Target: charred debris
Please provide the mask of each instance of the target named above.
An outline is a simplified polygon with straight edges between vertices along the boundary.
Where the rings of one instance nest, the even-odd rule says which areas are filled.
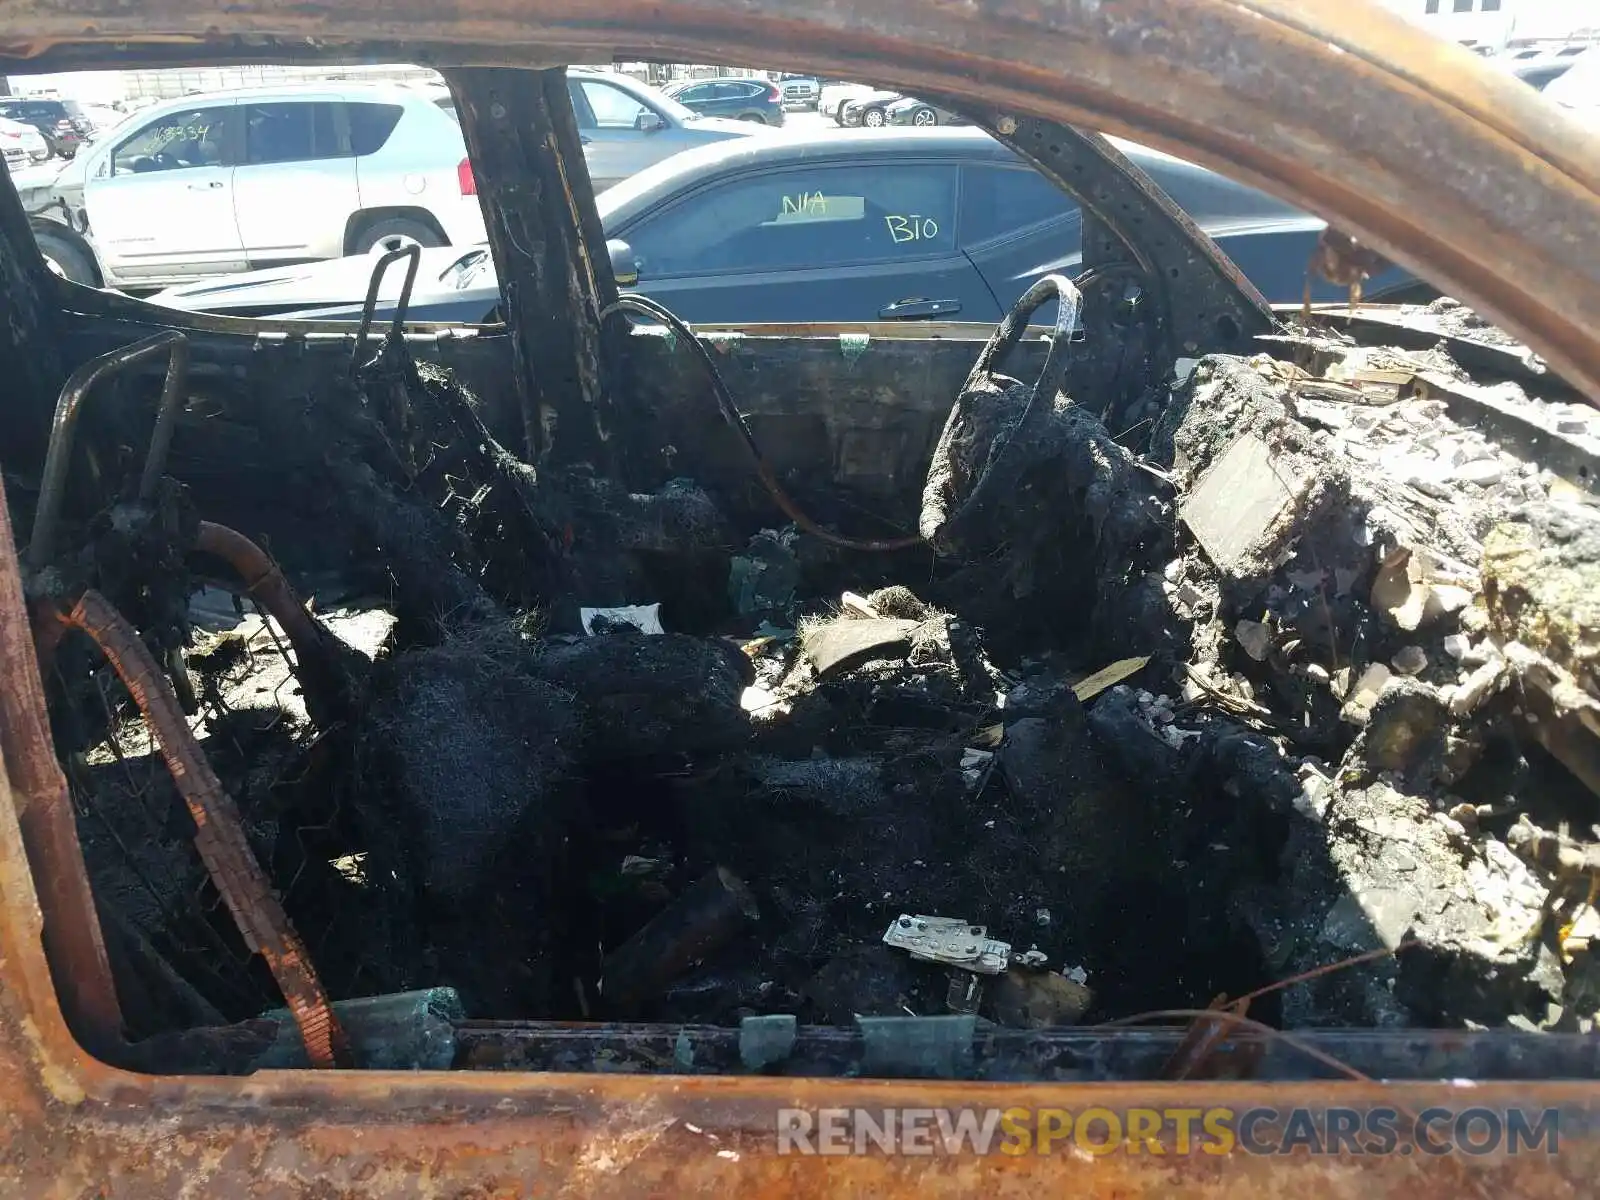
[[[155,338],[70,380],[47,456],[8,438],[4,474],[60,763],[122,1014],[116,1055],[147,1070],[244,1071],[273,1065],[1134,1075],[1161,1071],[1177,1038],[1095,1028],[1151,1009],[1195,1010],[1364,953],[1362,963],[1260,995],[1250,1015],[1283,1028],[1590,1030],[1600,1001],[1597,833],[1600,419],[1529,356],[1451,302],[1270,323],[1246,302],[1227,354],[1161,320],[1178,290],[1247,295],[1204,260],[1150,291],[1091,251],[1077,283],[1048,280],[1021,307],[1054,306],[1053,337],[1013,314],[966,380],[969,343],[856,336],[703,338],[616,292],[589,254],[587,189],[513,188],[508,180],[560,178],[548,157],[577,136],[540,73],[472,72],[456,80],[498,254],[508,263],[507,336],[409,341],[398,330],[315,345],[203,332]],[[112,338],[108,310],[59,322],[41,306],[31,336],[77,350]],[[1102,169],[1089,194],[1131,186],[1091,138]],[[1283,1051],[1259,1043],[1238,1070],[1270,1071]]]

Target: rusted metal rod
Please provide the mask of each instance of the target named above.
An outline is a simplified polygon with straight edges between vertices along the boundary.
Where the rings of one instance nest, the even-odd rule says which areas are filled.
[[[272,558],[249,538],[227,526],[201,520],[194,548],[229,562],[242,579],[249,595],[260,603],[284,630],[296,654],[296,663],[309,708],[316,708],[312,715],[321,722],[335,715],[328,712],[329,705],[340,706],[348,692],[349,679],[341,658],[342,643],[310,614]]]
[[[87,633],[99,646],[148,720],[177,788],[186,802],[196,826],[195,843],[211,877],[233,917],[248,948],[263,955],[300,1030],[310,1062],[320,1068],[352,1065],[347,1041],[306,952],[247,841],[236,804],[224,790],[183,717],[171,687],[133,627],[104,597],[89,589],[61,620]]]
[[[35,569],[44,566],[50,560],[65,495],[65,487],[78,423],[87,394],[98,381],[165,352],[168,356],[168,368],[156,421],[141,478],[139,495],[142,500],[150,500],[164,463],[186,383],[189,355],[189,341],[183,333],[173,330],[159,333],[88,361],[72,373],[60,393],[54,415],[32,535],[26,553],[26,562]]]
[[[408,260],[400,294],[393,313],[386,342],[401,337],[420,261],[421,245],[413,243],[385,253],[377,261],[371,274],[350,360],[350,370],[353,374],[361,365],[361,356],[365,349],[373,322],[379,289],[389,266],[403,258]]]
[[[188,340],[183,334],[174,331],[157,337],[170,339],[171,349],[156,420],[141,477],[138,499],[147,504],[154,498],[156,484],[164,470],[179,410],[185,397],[190,350]]]
[[[19,826],[34,876],[43,923],[43,939],[57,997],[69,1028],[89,1052],[105,1056],[122,1043],[122,1017],[64,778],[54,751],[39,668],[33,645],[4,486],[0,480],[0,757],[13,789]]]

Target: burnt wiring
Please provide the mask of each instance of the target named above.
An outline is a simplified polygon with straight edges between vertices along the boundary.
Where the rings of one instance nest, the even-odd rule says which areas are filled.
[[[615,311],[630,309],[658,320],[691,345],[706,369],[719,410],[724,420],[736,433],[751,465],[768,494],[789,519],[802,530],[832,545],[846,549],[870,552],[891,552],[915,547],[924,543],[921,535],[909,535],[888,539],[860,539],[843,536],[823,527],[806,514],[782,486],[735,402],[710,353],[686,323],[665,307],[646,297],[631,294],[620,297],[600,312],[601,320]]]

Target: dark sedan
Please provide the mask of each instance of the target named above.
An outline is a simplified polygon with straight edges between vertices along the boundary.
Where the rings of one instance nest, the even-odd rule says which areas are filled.
[[[840,126],[851,127],[880,128],[888,124],[887,111],[889,106],[903,99],[902,93],[890,91],[876,91],[847,101],[840,106],[835,119]]]
[[[996,322],[1037,278],[1051,272],[1075,273],[1081,260],[1079,206],[1047,179],[981,130],[971,128],[816,134],[782,139],[735,139],[680,153],[605,192],[597,201],[619,280],[669,306],[689,322],[839,322],[910,318]],[[1167,155],[1124,144],[1123,149],[1207,232],[1271,301],[1298,302],[1322,222],[1259,192]],[[198,311],[336,319],[357,317],[375,259],[371,255],[232,276],[169,289],[154,298],[158,303]],[[424,250],[410,313],[412,320],[480,322],[492,319],[500,299],[493,263],[484,247]],[[1375,300],[1415,281],[1396,268],[1368,280],[1366,295]],[[401,271],[391,270],[380,295],[380,312],[391,311]],[[1346,292],[1318,282],[1314,299],[1341,300]]]
[[[952,125],[964,125],[969,123],[963,116],[950,110],[910,97],[903,97],[887,105],[885,111],[886,123],[890,125],[924,128],[928,127]]]
[[[784,96],[776,84],[762,79],[734,78],[719,78],[677,83],[663,89],[664,94],[701,115],[729,118],[780,126],[785,122]]]

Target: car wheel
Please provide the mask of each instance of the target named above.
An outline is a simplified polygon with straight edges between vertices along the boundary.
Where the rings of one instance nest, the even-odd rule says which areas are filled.
[[[938,124],[937,114],[930,108],[919,108],[913,113],[912,124],[918,127],[932,127]]]
[[[882,128],[886,123],[886,116],[883,110],[878,108],[872,108],[864,112],[861,119],[863,125],[868,128]]]
[[[369,223],[353,240],[351,251],[355,254],[365,254],[381,243],[388,249],[395,249],[414,243],[424,248],[438,247],[447,244],[442,236],[433,228],[419,221],[405,218],[386,218]]]
[[[67,237],[35,228],[36,241],[41,254],[53,272],[73,282],[89,287],[98,287],[100,283],[97,268],[88,252]]]
[[[746,122],[759,123],[766,124],[765,118],[760,113],[745,113],[739,115],[738,119]]]

